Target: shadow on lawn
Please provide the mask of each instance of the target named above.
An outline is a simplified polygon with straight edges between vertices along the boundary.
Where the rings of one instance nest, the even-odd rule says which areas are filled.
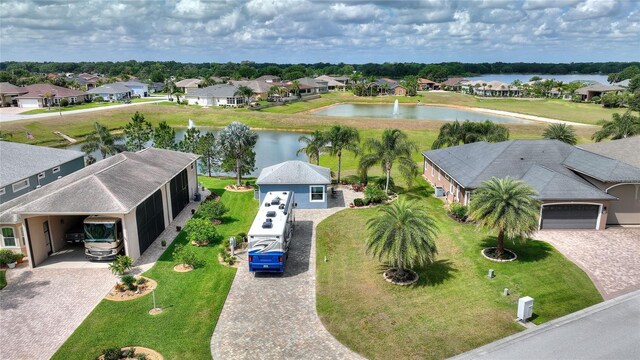
[[[553,249],[550,245],[544,242],[540,241],[527,240],[527,241],[521,243],[516,241],[515,243],[510,240],[505,240],[504,244],[505,248],[517,253],[517,261],[524,262],[535,262],[543,260],[549,256]],[[497,244],[497,239],[494,235],[486,238],[481,242],[479,250],[489,247],[495,247]]]
[[[441,259],[423,267],[412,269],[419,274],[419,279],[413,286],[423,287],[426,286],[433,286],[441,284],[454,277],[454,273],[459,271],[453,267],[453,263],[448,259]],[[378,273],[383,274],[390,266],[381,264],[378,268]]]

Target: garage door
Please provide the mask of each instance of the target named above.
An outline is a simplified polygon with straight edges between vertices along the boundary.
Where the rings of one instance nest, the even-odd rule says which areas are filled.
[[[188,183],[187,170],[185,169],[175,177],[171,180],[170,185],[171,199],[172,209],[172,215],[175,220],[177,216],[184,208],[189,202],[189,194]]]
[[[560,205],[545,205],[542,209],[542,214],[541,229],[596,229],[599,210],[599,205],[579,204],[562,204]]]
[[[141,255],[161,233],[164,229],[164,215],[161,190],[159,190],[137,207],[136,212],[137,227],[138,231],[139,249]]]
[[[39,101],[36,99],[20,99],[19,101],[20,107],[25,108],[38,108],[39,106]]]

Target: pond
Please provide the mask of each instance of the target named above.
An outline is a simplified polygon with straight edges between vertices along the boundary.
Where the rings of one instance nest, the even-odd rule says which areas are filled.
[[[367,117],[401,119],[412,119],[424,121],[453,121],[457,120],[462,121],[467,120],[477,122],[488,120],[500,123],[532,123],[529,121],[516,118],[482,113],[455,108],[423,105],[399,105],[399,110],[397,114],[393,113],[393,104],[339,104],[313,112],[313,115],[345,117]]]
[[[254,150],[256,153],[256,170],[250,176],[257,176],[262,168],[276,164],[284,161],[293,160],[299,160],[308,161],[307,155],[301,154],[296,157],[296,151],[303,146],[298,140],[302,133],[275,131],[257,131],[258,135],[258,139]],[[186,129],[182,128],[176,128],[176,143],[183,139]],[[202,135],[208,132],[217,132],[217,129],[202,127],[198,127]],[[68,146],[67,149],[81,151],[82,144],[76,144]],[[100,152],[96,151],[91,154],[98,160],[102,159]],[[215,175],[232,175],[223,173],[215,173]],[[120,141],[119,144],[124,144],[124,141]],[[148,142],[147,146],[153,145]]]

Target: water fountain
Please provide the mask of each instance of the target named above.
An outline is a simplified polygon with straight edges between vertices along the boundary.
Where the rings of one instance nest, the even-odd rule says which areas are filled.
[[[397,98],[394,103],[393,111],[393,115],[398,115],[399,113],[399,103]]]
[[[188,129],[194,128],[195,126],[194,122],[192,121],[194,120],[189,119],[188,122]]]

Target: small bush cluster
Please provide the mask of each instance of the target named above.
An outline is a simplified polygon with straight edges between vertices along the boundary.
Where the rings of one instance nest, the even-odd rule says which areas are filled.
[[[192,247],[186,247],[181,244],[175,247],[173,254],[174,259],[178,260],[181,264],[190,266],[194,268],[199,268],[205,266],[205,261],[196,255]]]
[[[465,206],[457,202],[454,202],[450,205],[449,210],[452,216],[461,221],[466,221],[468,216],[468,210],[467,206]]]
[[[223,262],[227,263],[228,265],[232,265],[237,261],[237,257],[233,256],[227,251],[225,250],[228,248],[224,247],[220,250],[220,255],[223,260]]]
[[[0,249],[0,265],[4,266],[10,263],[13,263],[18,261],[22,259],[25,255],[21,253],[14,253],[13,251],[6,249]]]
[[[122,350],[119,348],[115,347],[113,348],[109,348],[102,350],[101,354],[105,360],[116,360],[127,359],[146,360],[147,358],[146,354],[141,354],[135,355],[135,348],[131,348],[126,350]]]
[[[100,96],[97,96],[93,98],[93,101],[96,102],[105,102],[105,99],[104,98]]]
[[[206,219],[215,220],[221,220],[225,214],[229,212],[229,208],[228,208],[220,201],[206,201],[202,203],[198,211],[199,215]]]
[[[378,186],[380,189],[384,189],[386,185],[386,177],[379,177],[374,181],[374,185]],[[390,177],[389,180],[389,185],[388,190],[392,192],[396,191],[395,190],[395,183],[392,177]]]
[[[208,220],[201,218],[193,218],[188,220],[184,227],[184,231],[186,232],[188,240],[197,244],[198,245],[204,245],[211,242],[215,241],[218,237],[218,233],[214,225]]]
[[[375,185],[368,185],[364,190],[365,200],[372,204],[376,204],[381,203],[387,200],[388,197],[384,190],[379,187]]]
[[[133,261],[131,257],[128,256],[118,255],[114,261],[109,265],[109,269],[111,270],[114,275],[122,275],[126,272],[132,268]]]

